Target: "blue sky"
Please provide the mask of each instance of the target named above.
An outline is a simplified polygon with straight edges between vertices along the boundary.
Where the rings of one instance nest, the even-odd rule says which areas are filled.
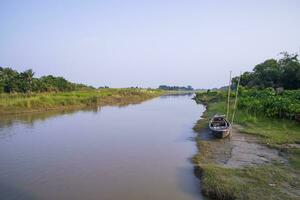
[[[126,87],[130,86],[155,87],[161,84],[178,85],[191,85],[197,88],[205,88],[218,87],[227,84],[230,69],[237,75],[240,71],[251,70],[254,65],[267,59],[273,57],[277,58],[280,51],[287,51],[294,53],[300,51],[300,0],[270,1],[244,1],[154,0],[145,1],[141,0],[83,1],[24,1],[0,0],[0,66],[10,66],[18,70],[33,69],[37,76],[51,74],[64,77],[74,82],[79,82],[97,86]]]

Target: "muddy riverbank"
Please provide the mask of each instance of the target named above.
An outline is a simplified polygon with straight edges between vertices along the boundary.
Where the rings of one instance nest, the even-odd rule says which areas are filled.
[[[230,138],[221,139],[217,139],[212,136],[207,126],[208,121],[211,113],[209,102],[206,111],[194,127],[194,130],[198,133],[196,138],[198,150],[198,153],[192,158],[195,165],[195,173],[201,179],[202,189],[202,193],[212,199],[298,199],[300,195],[299,175],[296,168],[291,167],[289,153],[282,148],[271,148],[265,144],[262,138],[252,135],[241,133],[244,127],[240,125],[234,125]],[[295,143],[291,148],[299,148]]]
[[[279,162],[281,163],[286,162],[286,159],[280,155],[280,151],[276,149],[271,149],[264,145],[260,144],[261,143],[259,138],[252,135],[243,134],[239,132],[236,126],[232,130],[230,137],[222,139],[215,139],[210,133],[208,128],[203,128],[200,133],[198,137],[198,145],[201,151],[205,149],[205,155],[200,153],[199,156],[204,157],[207,162],[213,162],[220,165],[233,168],[246,166],[250,166],[259,164],[263,164],[275,162]]]

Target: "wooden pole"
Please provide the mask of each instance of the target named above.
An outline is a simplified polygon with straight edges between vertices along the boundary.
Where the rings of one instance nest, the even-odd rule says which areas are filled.
[[[228,95],[227,104],[227,108],[226,119],[228,119],[229,115],[230,101],[231,86],[231,75],[232,71],[230,71],[230,76],[228,90]]]
[[[240,85],[241,72],[238,80],[238,82],[236,91],[235,102],[232,116],[231,125],[232,127],[233,125],[233,123],[235,115],[237,105],[238,97],[239,83]]]

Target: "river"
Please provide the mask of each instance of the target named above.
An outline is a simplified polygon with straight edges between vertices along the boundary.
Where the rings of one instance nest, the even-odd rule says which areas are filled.
[[[0,121],[0,199],[43,199],[47,200],[60,199],[90,199],[113,200],[121,199],[132,200],[164,200],[168,199],[177,200],[190,200],[203,199],[200,190],[200,183],[193,173],[193,166],[190,159],[197,150],[194,140],[195,134],[192,129],[193,125],[199,118],[204,110],[203,106],[196,104],[189,95],[177,96],[163,96],[139,104],[120,107],[109,106],[100,108],[72,111],[64,111],[15,116],[1,116]]]

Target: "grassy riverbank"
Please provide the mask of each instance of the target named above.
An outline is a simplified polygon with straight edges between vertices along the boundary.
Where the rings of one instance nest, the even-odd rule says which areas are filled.
[[[133,88],[127,89],[115,89],[106,88],[102,89],[93,89],[81,91],[65,92],[52,92],[42,93],[20,94],[21,93],[13,94],[0,94],[0,114],[24,113],[29,112],[36,112],[41,111],[62,109],[75,108],[81,108],[96,105],[125,105],[131,103],[138,103],[145,100],[162,95],[167,92],[161,90],[143,89],[137,89]]]
[[[210,140],[203,140],[201,136],[197,137],[197,145],[199,150],[198,154],[194,156],[193,160],[196,166],[197,174],[201,177],[203,194],[215,199],[298,199],[300,195],[299,189],[300,187],[300,152],[298,144],[300,141],[300,128],[298,123],[294,121],[285,119],[271,119],[261,116],[255,116],[242,110],[238,110],[236,114],[234,130],[238,132],[250,134],[258,137],[258,142],[269,147],[278,149],[280,154],[286,159],[286,162],[271,162],[258,165],[246,165],[242,167],[229,167],[216,161],[215,150]],[[207,110],[203,115],[201,120],[198,121],[194,128],[200,135],[207,130],[207,125],[210,117],[216,113],[224,114],[226,105],[223,97],[219,95],[199,95],[197,101],[203,103],[207,106]],[[233,141],[235,138],[231,138]]]

